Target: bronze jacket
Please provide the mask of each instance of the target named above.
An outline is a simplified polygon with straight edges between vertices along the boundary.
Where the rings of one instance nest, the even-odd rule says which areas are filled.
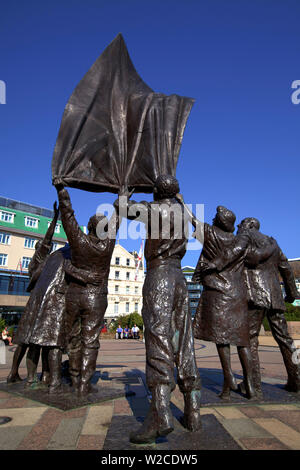
[[[64,189],[58,192],[59,200],[59,204],[63,226],[68,238],[71,249],[71,259],[73,267],[86,271],[87,280],[92,273],[103,274],[102,281],[104,284],[108,278],[111,258],[115,244],[115,238],[108,238],[101,240],[95,237],[91,237],[87,235],[82,231],[75,218],[68,192]],[[118,225],[118,217],[117,219],[116,225]]]
[[[286,257],[281,250],[275,240],[276,248],[271,256],[266,260],[255,265],[256,260],[252,258],[251,253],[246,259],[246,281],[248,292],[249,301],[251,306],[259,308],[265,308],[274,310],[285,311],[286,309],[282,293],[279,277],[279,273],[283,279],[286,295],[293,297],[297,297],[297,290],[292,269]],[[256,230],[247,232],[251,236],[252,245],[260,247],[264,245],[268,237]]]

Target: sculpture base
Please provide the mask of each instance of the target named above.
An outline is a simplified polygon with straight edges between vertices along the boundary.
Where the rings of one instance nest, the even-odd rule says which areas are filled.
[[[39,383],[35,384],[30,388],[25,388],[26,381],[11,384],[1,383],[0,386],[0,390],[10,393],[50,406],[66,411],[72,409],[95,404],[110,400],[133,395],[133,392],[127,391],[127,385],[113,381],[105,381],[99,380],[97,384],[93,386],[93,392],[84,397],[78,397],[74,392],[72,388],[69,384],[62,384],[62,393],[58,394],[49,394],[47,387]]]
[[[166,450],[174,451],[183,450],[240,450],[241,448],[214,416],[210,414],[202,416],[202,430],[192,433],[183,428],[176,418],[174,422],[175,427],[173,432],[164,437],[157,438],[155,444],[144,444],[138,445],[130,443],[129,438],[130,433],[138,430],[142,423],[142,419],[131,416],[114,416],[112,420],[104,443],[103,450],[142,450],[155,449],[155,451]]]
[[[278,379],[273,379],[269,378],[267,383],[263,379],[262,386],[263,397],[261,399],[253,400],[248,400],[244,395],[239,392],[231,392],[230,401],[224,400],[218,397],[222,391],[223,381],[223,374],[221,370],[207,369],[200,369],[200,373],[202,380],[201,402],[201,406],[216,406],[246,404],[287,404],[300,403],[300,393],[287,392],[284,388],[284,383],[278,383]],[[238,383],[244,378],[241,376],[235,375]]]

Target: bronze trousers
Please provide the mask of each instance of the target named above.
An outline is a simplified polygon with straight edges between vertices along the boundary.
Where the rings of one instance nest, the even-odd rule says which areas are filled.
[[[88,383],[92,377],[95,371],[98,352],[100,346],[99,337],[107,305],[107,292],[102,293],[98,286],[83,286],[73,283],[69,285],[66,297],[66,322],[67,348],[69,356],[70,372],[73,382],[77,380],[84,384]]]
[[[146,359],[146,381],[149,389],[153,389],[156,385],[166,384],[170,386],[173,391],[175,387],[174,372],[174,363],[177,369],[177,380],[180,390],[184,392],[201,389],[201,382],[196,363],[192,330],[192,323],[188,305],[188,294],[186,282],[180,267],[180,262],[175,263],[171,262],[148,269],[143,289],[143,308],[142,313],[145,329]]]
[[[260,366],[258,352],[258,338],[262,323],[265,316],[267,317],[271,330],[272,334],[278,345],[281,351],[284,363],[287,371],[288,377],[290,381],[300,383],[300,369],[299,365],[293,363],[292,356],[296,348],[293,340],[288,332],[287,323],[283,312],[279,311],[266,309],[262,308],[263,309],[249,309],[250,341],[251,352],[253,361],[253,373],[254,385],[256,389],[260,390],[261,386],[261,381]]]

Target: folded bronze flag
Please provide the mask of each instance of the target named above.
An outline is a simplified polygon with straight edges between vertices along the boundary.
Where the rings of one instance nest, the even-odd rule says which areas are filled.
[[[97,192],[108,191],[117,193],[122,184],[131,188],[135,187],[137,192],[151,192],[156,178],[161,174],[171,174],[175,176],[177,163],[185,126],[194,100],[176,95],[168,96],[154,92],[138,75],[129,56],[123,37],[120,33],[100,56],[76,87],[65,108],[52,160],[52,173],[53,181],[61,180],[66,186]]]

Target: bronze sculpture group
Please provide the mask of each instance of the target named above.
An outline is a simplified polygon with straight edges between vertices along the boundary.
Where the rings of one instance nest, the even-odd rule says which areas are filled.
[[[144,222],[147,233],[145,252],[147,270],[143,291],[143,318],[145,329],[146,361],[146,381],[152,396],[149,412],[141,428],[129,438],[135,443],[153,442],[157,437],[170,433],[174,427],[170,403],[171,394],[175,387],[174,364],[177,370],[177,383],[184,398],[183,424],[190,432],[201,429],[200,413],[201,383],[195,357],[194,338],[215,342],[224,374],[224,383],[221,398],[229,400],[231,391],[238,388],[230,363],[230,345],[237,346],[245,380],[239,386],[250,400],[262,396],[258,350],[258,336],[263,317],[267,316],[274,336],[280,347],[288,375],[287,391],[300,392],[300,367],[291,360],[296,347],[288,333],[284,315],[285,310],[278,275],[282,275],[288,303],[298,295],[290,266],[274,239],[260,233],[258,221],[253,218],[243,219],[234,236],[235,214],[225,207],[219,206],[212,225],[199,222],[184,203],[175,174],[183,132],[193,100],[175,95],[167,96],[153,92],[138,76],[131,62],[123,38],[119,35],[96,62],[77,87],[66,107],[53,158],[53,183],[57,190],[62,222],[69,245],[51,254],[51,241],[58,215],[56,205],[54,218],[42,243],[38,245],[29,269],[31,295],[17,333],[17,348],[8,382],[19,381],[18,367],[27,349],[27,388],[35,383],[38,362],[41,350],[43,367],[42,379],[51,394],[62,393],[61,374],[62,352],[67,351],[69,358],[69,371],[74,393],[83,398],[93,391],[91,380],[95,371],[99,347],[99,337],[107,305],[107,285],[111,259],[122,216]],[[118,192],[120,197],[114,202],[115,210],[109,221],[102,213],[91,216],[87,235],[77,223],[66,186],[87,190]],[[187,236],[185,229],[186,217],[195,228],[195,236],[205,242],[194,275],[194,281],[201,282],[204,288],[193,323],[190,315],[186,282],[181,270],[181,261],[186,252]],[[155,201],[138,203],[129,199],[133,192],[153,192]],[[157,223],[151,218],[154,211]]]

